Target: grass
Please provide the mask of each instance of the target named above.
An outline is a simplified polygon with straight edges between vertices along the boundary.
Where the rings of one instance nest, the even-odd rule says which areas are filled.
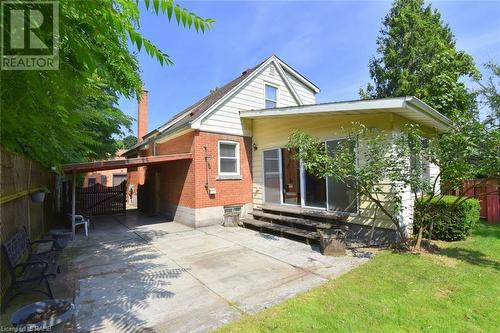
[[[443,248],[436,254],[414,254],[383,251],[368,263],[335,280],[330,281],[322,286],[294,297],[283,303],[251,316],[247,316],[220,329],[219,332],[417,332],[498,332],[500,325],[500,225],[489,225],[480,223],[471,237],[465,241],[449,243],[438,243]]]

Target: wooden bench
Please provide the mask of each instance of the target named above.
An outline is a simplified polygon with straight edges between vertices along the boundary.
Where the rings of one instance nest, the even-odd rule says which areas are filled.
[[[53,294],[48,281],[48,277],[56,275],[59,271],[59,267],[57,263],[58,252],[54,248],[54,240],[40,240],[32,242],[29,239],[25,227],[21,227],[13,236],[1,246],[6,256],[11,275],[11,288],[8,289],[11,293],[10,297],[6,297],[4,305],[13,298],[23,292],[34,291],[42,293],[53,299]],[[34,253],[34,244],[51,243],[50,249],[43,252]],[[24,287],[30,285],[36,285],[37,287],[42,283],[47,291],[31,287]]]

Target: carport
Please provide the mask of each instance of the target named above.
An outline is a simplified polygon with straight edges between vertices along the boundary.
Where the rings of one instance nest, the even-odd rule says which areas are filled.
[[[72,175],[72,208],[71,212],[72,218],[72,237],[75,238],[75,225],[76,203],[76,173],[84,173],[105,170],[140,167],[144,166],[157,165],[179,160],[192,160],[192,153],[183,153],[181,154],[177,154],[154,156],[142,157],[117,160],[105,160],[81,163],[67,164],[62,166],[63,174]]]

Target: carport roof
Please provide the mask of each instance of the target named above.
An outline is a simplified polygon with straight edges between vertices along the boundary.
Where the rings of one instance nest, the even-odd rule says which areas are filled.
[[[63,172],[67,174],[74,173],[81,173],[104,170],[118,169],[136,167],[160,164],[171,161],[180,160],[188,160],[192,159],[192,153],[183,153],[181,154],[177,154],[154,156],[142,157],[125,159],[115,160],[106,160],[82,163],[66,164],[62,166]]]

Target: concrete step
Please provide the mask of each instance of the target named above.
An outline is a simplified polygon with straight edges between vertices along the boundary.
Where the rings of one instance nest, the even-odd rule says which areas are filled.
[[[254,210],[251,214],[258,219],[264,219],[268,220],[273,223],[282,225],[289,226],[301,229],[316,231],[319,229],[327,229],[335,226],[333,223],[323,222],[302,218],[289,216],[266,213],[262,211],[258,210]]]
[[[257,229],[262,232],[274,232],[279,233],[280,236],[289,238],[292,237],[298,237],[305,240],[308,245],[311,240],[319,241],[319,236],[318,232],[314,231],[310,231],[282,225],[255,219],[244,218],[239,221],[246,227],[252,227]]]

